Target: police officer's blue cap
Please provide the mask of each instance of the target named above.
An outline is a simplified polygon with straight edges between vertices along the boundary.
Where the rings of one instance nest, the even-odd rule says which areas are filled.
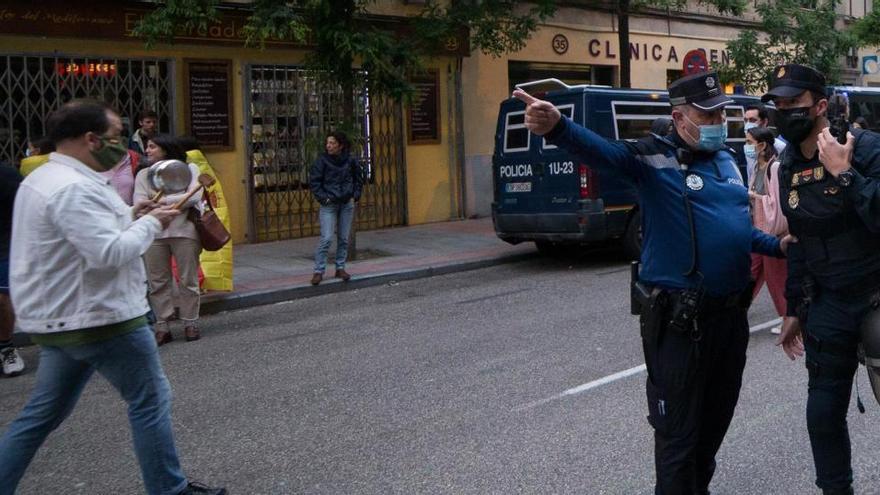
[[[826,84],[825,77],[815,69],[808,66],[796,64],[781,65],[776,67],[771,75],[770,90],[762,96],[761,101],[767,102],[775,98],[780,97],[788,98],[795,97],[806,91],[814,91],[822,94],[826,94]]]
[[[723,107],[734,102],[722,92],[720,81],[716,72],[705,72],[686,76],[676,80],[669,85],[668,90],[671,106],[689,104],[701,110],[710,111]]]

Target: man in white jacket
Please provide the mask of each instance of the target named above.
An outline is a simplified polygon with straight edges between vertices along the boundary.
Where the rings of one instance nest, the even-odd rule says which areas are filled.
[[[155,237],[180,211],[145,201],[128,208],[101,172],[112,168],[127,151],[120,135],[122,126],[119,116],[101,103],[79,100],[64,105],[48,118],[48,134],[58,150],[50,155],[51,160],[28,176],[22,183],[14,204],[10,288],[20,327],[42,348],[35,386],[29,402],[0,439],[0,495],[12,494],[41,443],[71,412],[89,378],[96,371],[106,378],[127,402],[134,445],[147,493],[154,495],[203,494],[223,495],[227,491],[187,482],[181,470],[171,428],[171,389],[160,363],[152,330],[146,322],[145,274],[141,257]]]

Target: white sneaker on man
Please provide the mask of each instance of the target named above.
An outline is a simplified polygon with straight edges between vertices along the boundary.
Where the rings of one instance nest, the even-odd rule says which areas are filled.
[[[781,326],[775,326],[770,329],[771,333],[777,335],[781,334],[781,330],[782,330]]]
[[[0,349],[0,361],[2,361],[2,368],[3,374],[10,377],[19,375],[24,369],[25,365],[23,360],[15,348],[10,346],[2,349]]]

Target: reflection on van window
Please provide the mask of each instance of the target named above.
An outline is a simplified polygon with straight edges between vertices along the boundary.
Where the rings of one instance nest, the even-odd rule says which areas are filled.
[[[650,132],[652,122],[657,118],[670,116],[671,109],[668,103],[652,102],[631,102],[613,102],[613,110],[617,135],[616,139],[627,140],[633,140],[647,136]],[[728,141],[744,141],[744,108],[740,106],[729,106],[725,108],[728,130]]]
[[[616,139],[627,140],[638,139],[649,135],[653,121],[658,118],[670,116],[671,110],[670,105],[665,102],[645,102],[623,101],[613,101],[612,107],[615,123]]]
[[[528,151],[529,147],[529,132],[524,123],[524,111],[512,112],[507,115],[505,127],[504,148],[504,152],[523,151]]]
[[[649,135],[654,118],[647,120],[620,120],[617,124],[618,139],[638,139]]]
[[[558,105],[557,108],[561,114],[570,119],[574,119],[574,104],[566,104],[564,105]],[[542,138],[543,149],[556,149],[557,147],[553,145],[548,144],[546,140]]]
[[[727,121],[728,141],[745,141],[744,116],[744,107],[740,106],[727,106],[725,109],[725,116]]]

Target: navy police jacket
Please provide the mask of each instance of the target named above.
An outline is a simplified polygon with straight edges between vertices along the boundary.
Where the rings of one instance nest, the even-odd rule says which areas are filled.
[[[809,275],[819,288],[854,295],[880,286],[880,134],[868,131],[854,130],[855,146],[852,160],[853,182],[847,187],[842,187],[818,160],[818,154],[808,159],[802,156],[799,147],[789,145],[783,153],[779,170],[780,196],[783,212],[787,218],[790,232],[800,240],[790,246],[788,262],[788,278],[786,286],[787,314],[793,317],[804,296],[803,279]]]
[[[635,181],[638,188],[643,230],[640,279],[643,283],[668,289],[686,289],[700,286],[700,275],[686,275],[692,264],[692,239],[685,198],[686,194],[691,206],[696,239],[696,272],[702,275],[702,286],[710,296],[724,296],[746,289],[750,279],[750,252],[782,257],[778,239],[754,228],[750,220],[748,194],[731,151],[723,150],[712,153],[697,153],[685,171],[677,157],[677,149],[686,147],[676,135],[664,138],[653,135],[633,142],[610,141],[564,117],[546,137],[547,141],[582,157],[586,163],[601,161],[620,167]]]

